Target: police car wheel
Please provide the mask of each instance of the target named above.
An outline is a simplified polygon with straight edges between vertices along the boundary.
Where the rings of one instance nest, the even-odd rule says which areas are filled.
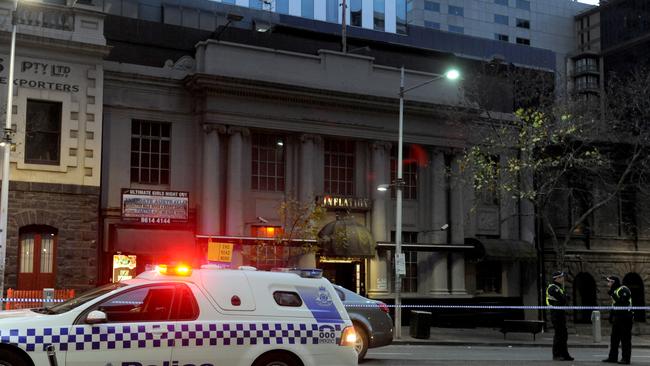
[[[355,323],[354,325],[357,336],[357,339],[355,343],[354,348],[358,355],[358,361],[362,361],[367,353],[368,347],[368,337],[367,333],[363,327]]]
[[[296,357],[286,353],[280,352],[272,352],[264,355],[259,358],[252,366],[302,366],[302,364]]]
[[[6,350],[0,350],[0,365],[3,366],[26,366],[27,364],[19,355],[13,352]]]

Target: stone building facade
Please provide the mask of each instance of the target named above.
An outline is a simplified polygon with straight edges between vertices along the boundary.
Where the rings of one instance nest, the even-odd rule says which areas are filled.
[[[102,60],[108,51],[103,35],[103,15],[91,7],[82,5],[74,7],[36,3],[20,3],[16,16],[17,32],[12,119],[14,134],[10,165],[10,182],[5,280],[6,288],[37,289],[52,287],[82,289],[95,286],[97,282],[97,246],[99,194],[101,159],[103,92],[103,71]],[[0,99],[6,100],[10,56],[7,52],[11,33],[11,1],[0,2],[0,40],[4,51],[0,56]]]

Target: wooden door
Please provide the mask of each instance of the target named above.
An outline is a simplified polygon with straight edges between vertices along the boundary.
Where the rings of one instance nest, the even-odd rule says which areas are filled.
[[[21,233],[20,240],[18,262],[18,273],[17,288],[23,290],[40,290],[44,288],[53,288],[55,284],[55,267],[56,241],[56,236],[53,232],[40,231],[36,232],[31,232]]]

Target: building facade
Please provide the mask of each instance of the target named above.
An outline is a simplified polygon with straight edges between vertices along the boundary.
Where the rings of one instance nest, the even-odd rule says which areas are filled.
[[[648,245],[648,213],[645,208],[648,198],[643,188],[634,186],[622,189],[612,202],[593,212],[585,224],[585,228],[574,234],[566,253],[568,269],[576,276],[569,289],[574,295],[575,304],[589,306],[608,302],[606,283],[602,279],[602,275],[613,274],[619,275],[625,284],[633,291],[633,306],[645,306],[649,274],[646,264],[650,253]],[[600,101],[609,80],[614,76],[623,76],[639,67],[648,67],[648,43],[650,32],[647,26],[650,15],[649,3],[641,1],[613,0],[601,3],[599,7],[578,14],[575,18],[576,48],[568,60],[571,93],[577,99],[588,101]],[[547,274],[551,273],[555,254],[546,241],[545,258]],[[575,312],[574,319],[577,323],[590,323],[590,312]],[[635,311],[635,319],[642,332],[646,317],[646,311]],[[569,199],[559,212],[569,213],[576,204]],[[561,216],[557,223],[559,228],[566,228],[570,215],[564,214],[564,223]],[[590,189],[588,194],[599,194]]]
[[[79,7],[75,8],[37,3],[21,4],[16,14],[17,32],[14,81],[8,80],[12,2],[0,2],[0,40],[3,46],[0,56],[0,98],[6,102],[8,82],[14,82],[12,114],[13,143],[10,164],[10,183],[5,278],[5,287],[21,289],[70,288],[81,289],[97,285],[97,259],[103,103],[103,69],[102,60],[108,53],[103,33],[103,15],[90,8]],[[4,103],[1,114],[5,117]]]

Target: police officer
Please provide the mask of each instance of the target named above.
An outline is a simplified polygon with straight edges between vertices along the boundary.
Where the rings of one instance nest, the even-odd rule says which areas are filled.
[[[553,360],[560,361],[572,361],[575,359],[569,355],[567,342],[568,340],[568,335],[566,323],[566,317],[565,310],[561,309],[550,309],[551,320],[554,330],[553,346],[552,350],[553,356]],[[568,301],[564,288],[566,274],[561,271],[557,271],[552,274],[553,280],[548,286],[546,290],[546,306],[566,306]]]
[[[631,334],[633,322],[633,311],[628,308],[632,306],[631,292],[628,287],[622,285],[619,277],[612,275],[607,277],[608,284],[610,288],[608,293],[612,299],[612,306],[618,308],[610,310],[610,321],[612,324],[610,343],[609,357],[602,362],[616,363],[618,356],[618,350],[619,342],[621,345],[621,360],[617,362],[620,364],[630,364],[631,358]]]

